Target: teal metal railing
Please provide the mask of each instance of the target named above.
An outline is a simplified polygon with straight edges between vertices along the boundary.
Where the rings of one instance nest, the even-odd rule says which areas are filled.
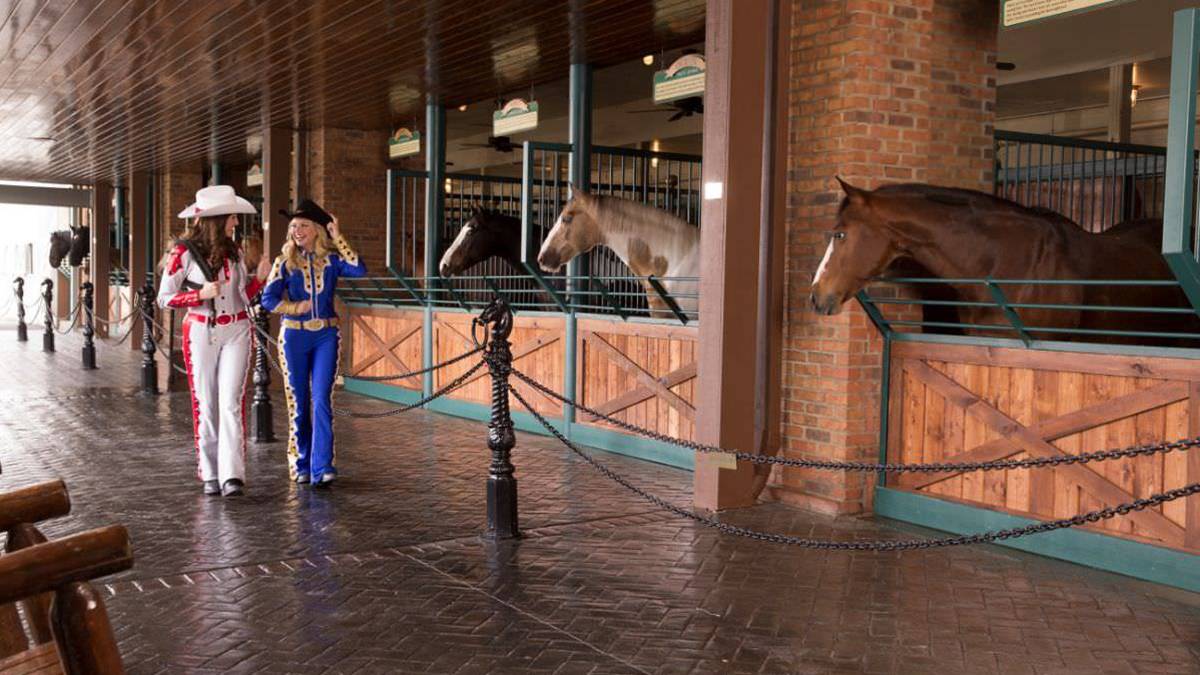
[[[1040,207],[1061,213],[1088,231],[1101,232],[1120,222],[1144,218],[1161,218],[1167,154],[1165,147],[1117,143],[997,130],[994,135],[995,169],[993,191],[996,195],[1032,207]]]
[[[888,339],[934,342],[951,342],[1015,346],[1038,349],[1144,353],[1165,348],[1175,350],[1200,350],[1200,316],[1180,298],[1178,304],[1148,305],[1100,305],[1080,303],[1022,302],[1013,300],[1016,288],[1032,286],[1111,286],[1181,288],[1177,280],[1099,280],[878,278],[876,284],[905,284],[916,297],[886,294],[876,285],[858,293],[857,298],[873,322]],[[1129,317],[1127,326],[1108,328],[1065,327],[1061,325],[1041,325],[1030,321],[1029,312],[1036,311],[1057,318],[1062,313],[1110,312]],[[955,289],[954,297],[986,297],[986,300],[930,299],[921,290],[936,285]],[[988,323],[973,322],[962,318],[958,308],[994,310]],[[903,311],[905,307],[918,308],[922,318],[915,318],[916,310]]]
[[[1197,79],[1200,72],[1200,10],[1192,8],[1175,12],[1171,68],[1167,164],[1164,193],[1164,210],[1162,247],[1163,255],[1193,307],[1200,311],[1200,264],[1196,261],[1200,249],[1195,238],[1200,234],[1200,228],[1194,228],[1196,181],[1195,124],[1197,109]]]
[[[520,176],[447,173],[444,179],[444,218],[438,228],[439,248],[436,259],[452,244],[477,202],[521,221],[522,260],[516,268],[498,258],[490,259],[449,280],[437,277],[437,270],[424,268],[425,236],[424,195],[428,178],[425,171],[392,169],[388,179],[387,274],[348,284],[340,294],[349,303],[400,306],[474,307],[501,292],[517,310],[569,312],[616,315],[624,319],[647,317],[671,322],[692,323],[697,320],[698,279],[654,279],[635,276],[611,251],[600,249],[588,254],[577,275],[546,274],[536,264],[537,253],[569,197],[569,144],[528,142],[523,145]],[[700,221],[700,156],[635,149],[593,146],[589,189],[595,194],[611,195],[653,205],[696,225]],[[652,310],[652,304],[667,308]]]
[[[450,278],[379,275],[357,279],[343,278],[339,280],[338,295],[342,301],[352,306],[384,306],[398,308],[432,308],[476,312],[488,304],[496,294],[504,296],[516,312],[573,312],[583,315],[615,315],[624,319],[647,318],[688,325],[698,321],[698,278],[677,278],[589,276],[571,277],[563,275],[545,279],[546,287],[540,290],[514,289],[506,286],[515,281],[529,281],[529,275],[477,275]],[[630,280],[649,285],[633,291],[616,289],[615,283]],[[643,307],[649,292],[662,307],[654,311]],[[566,281],[588,282],[570,293],[566,289]]]

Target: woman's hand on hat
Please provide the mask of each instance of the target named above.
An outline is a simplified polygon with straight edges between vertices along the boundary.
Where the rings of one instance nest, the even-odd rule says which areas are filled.
[[[340,237],[340,225],[337,217],[330,214],[331,220],[327,227],[330,237],[335,238]]]

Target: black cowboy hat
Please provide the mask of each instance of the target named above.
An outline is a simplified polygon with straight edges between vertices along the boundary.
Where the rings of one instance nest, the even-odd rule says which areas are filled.
[[[326,227],[334,218],[320,206],[310,199],[304,198],[299,204],[295,211],[290,212],[285,209],[280,209],[278,213],[288,219],[299,218],[305,218]]]

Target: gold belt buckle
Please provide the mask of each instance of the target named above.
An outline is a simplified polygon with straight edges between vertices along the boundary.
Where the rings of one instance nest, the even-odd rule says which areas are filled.
[[[310,319],[304,321],[302,325],[305,330],[316,331],[323,329],[325,326],[325,321],[322,319]]]

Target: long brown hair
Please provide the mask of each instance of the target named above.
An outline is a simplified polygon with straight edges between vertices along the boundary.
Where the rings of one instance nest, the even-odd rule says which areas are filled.
[[[238,257],[238,249],[234,241],[225,234],[225,225],[228,215],[207,216],[189,220],[183,234],[183,239],[189,239],[200,254],[206,258],[209,265],[213,270],[220,268],[226,260],[236,261]]]

